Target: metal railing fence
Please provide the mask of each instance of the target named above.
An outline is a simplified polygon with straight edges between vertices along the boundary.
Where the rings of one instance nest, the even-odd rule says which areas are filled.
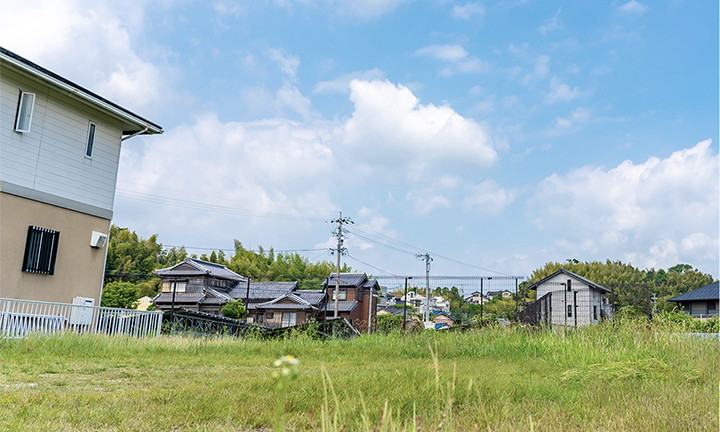
[[[160,334],[162,319],[162,312],[80,305],[23,300],[0,298],[0,337],[23,337],[33,332],[51,334],[62,331],[97,334],[120,335],[139,337],[154,337]]]

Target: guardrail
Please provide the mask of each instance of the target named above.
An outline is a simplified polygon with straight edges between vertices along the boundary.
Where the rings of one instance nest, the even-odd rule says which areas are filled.
[[[0,337],[23,337],[31,333],[40,333],[51,334],[62,331],[97,334],[102,333],[112,335],[124,335],[138,337],[154,337],[160,334],[162,319],[162,312],[80,305],[0,298]]]

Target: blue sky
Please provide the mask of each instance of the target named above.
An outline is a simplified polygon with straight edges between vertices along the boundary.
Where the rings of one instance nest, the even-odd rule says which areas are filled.
[[[531,1],[366,0],[130,1],[39,0],[3,5],[15,20],[0,27],[0,44],[163,125],[164,135],[131,139],[123,144],[114,222],[148,236],[157,232],[163,244],[232,249],[232,240],[284,250],[302,250],[311,259],[332,258],[322,249],[334,245],[328,222],[341,210],[355,222],[348,242],[347,264],[370,273],[421,274],[425,267],[413,254],[428,252],[435,257],[432,273],[450,275],[527,275],[547,261],[616,259],[643,268],[666,268],[682,261],[718,277],[719,180],[718,175],[718,2]]]

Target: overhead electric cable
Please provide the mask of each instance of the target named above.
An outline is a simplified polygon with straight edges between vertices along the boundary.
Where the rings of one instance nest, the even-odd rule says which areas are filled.
[[[122,192],[118,192],[117,196],[159,204],[208,212],[229,214],[253,217],[260,217],[268,219],[274,219],[291,220],[312,222],[317,221],[324,221],[325,218],[314,216],[295,214],[286,214],[269,212],[265,212],[234,207],[228,207],[215,204],[206,204],[193,201],[188,201],[172,198],[153,195],[132,191],[126,191]]]
[[[202,247],[182,245],[183,246],[156,243],[142,242],[138,242],[113,238],[111,238],[110,241],[126,243],[151,245],[156,246],[160,246],[163,248],[181,248],[198,250],[225,251],[235,252],[235,248],[220,248]],[[279,250],[271,248],[274,253],[299,252],[303,252],[328,251],[324,248],[302,249],[286,250]],[[244,249],[244,251],[259,253],[261,252],[259,249],[255,250],[251,249]],[[263,249],[263,252],[269,252],[271,249]]]
[[[388,271],[374,266],[368,263],[362,261],[354,257],[348,253],[347,256],[352,259],[364,265],[368,266],[377,270],[393,276],[398,276]]]

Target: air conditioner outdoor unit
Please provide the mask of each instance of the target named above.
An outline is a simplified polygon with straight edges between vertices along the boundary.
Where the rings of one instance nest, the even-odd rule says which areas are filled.
[[[90,246],[94,248],[99,248],[103,247],[106,243],[107,239],[107,234],[105,234],[100,232],[94,231],[93,230],[91,239]]]
[[[87,298],[78,296],[78,297],[73,298],[72,304],[74,305],[71,310],[70,319],[70,325],[90,325],[92,322],[93,312],[93,308],[89,307],[82,307],[85,306],[94,306],[95,302],[95,298]]]

